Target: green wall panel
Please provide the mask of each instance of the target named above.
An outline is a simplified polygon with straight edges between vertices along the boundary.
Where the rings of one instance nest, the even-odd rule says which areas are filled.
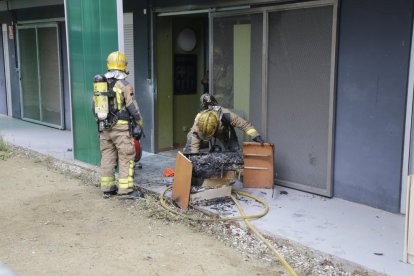
[[[91,111],[91,100],[93,93],[93,76],[97,74],[106,72],[106,58],[109,53],[118,49],[117,19],[116,0],[71,0],[66,2],[66,15],[68,28],[69,44],[69,52],[71,81],[72,112],[74,143],[74,153],[75,159],[92,164],[100,164],[99,139],[96,124]]]

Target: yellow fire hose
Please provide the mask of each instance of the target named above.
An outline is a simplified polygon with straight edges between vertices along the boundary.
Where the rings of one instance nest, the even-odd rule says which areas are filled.
[[[169,186],[162,192],[160,198],[160,202],[164,209],[177,215],[196,221],[232,221],[243,220],[251,231],[261,240],[265,243],[265,244],[272,252],[285,268],[291,276],[297,276],[296,272],[292,268],[281,255],[263,235],[250,223],[249,219],[255,219],[260,218],[266,215],[269,211],[269,207],[267,203],[261,199],[257,197],[242,191],[232,190],[233,193],[245,196],[253,199],[263,205],[265,209],[261,213],[254,215],[245,215],[244,211],[239,203],[235,197],[231,196],[231,198],[234,202],[240,212],[241,216],[237,216],[226,218],[196,218],[185,215],[171,208],[166,202],[164,197],[167,191],[171,190],[173,186]]]

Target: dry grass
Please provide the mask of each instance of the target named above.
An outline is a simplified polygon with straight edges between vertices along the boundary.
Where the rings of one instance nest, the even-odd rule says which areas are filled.
[[[5,160],[11,156],[12,152],[12,150],[9,144],[6,143],[1,135],[0,136],[0,160]]]
[[[162,220],[171,221],[177,221],[178,219],[177,217],[173,215],[169,212],[162,208],[162,207],[159,203],[158,199],[154,196],[150,195],[146,195],[145,197],[137,201],[136,202],[137,206],[142,210],[144,210],[146,216],[150,218],[154,218]]]
[[[1,135],[0,136],[0,151],[3,152],[10,152],[11,150],[10,146],[6,143]]]
[[[189,226],[194,230],[204,232],[202,229],[202,224],[198,221],[191,219],[191,217],[197,218],[206,217],[203,213],[191,208],[185,212],[180,216],[172,213],[161,206],[159,196],[147,193],[144,198],[136,201],[136,205],[138,210],[142,210],[142,213],[146,216],[150,218],[160,220],[164,223],[177,222]],[[180,209],[173,206],[170,202],[170,208],[180,211]]]

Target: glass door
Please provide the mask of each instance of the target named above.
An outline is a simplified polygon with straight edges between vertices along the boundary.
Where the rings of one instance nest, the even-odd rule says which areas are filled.
[[[263,13],[249,14],[235,14],[217,13],[210,15],[211,19],[210,24],[211,31],[210,38],[210,66],[211,92],[222,106],[230,109],[237,114],[245,119],[252,121],[255,126],[260,129],[260,125],[262,113],[261,103],[262,99],[262,61],[263,39]],[[244,133],[237,130],[240,142],[245,141]]]
[[[64,128],[63,111],[63,104],[61,80],[60,48],[59,41],[59,34],[57,24],[45,24],[41,25],[19,26],[18,31],[19,64],[20,80],[22,119],[62,129]]]
[[[276,5],[242,10],[210,13],[210,69],[211,91],[216,97],[220,105],[227,107],[251,121],[264,138],[275,145],[275,182],[281,185],[327,196],[332,196],[332,170],[334,115],[334,90],[336,23],[337,0],[322,0],[290,4]]]
[[[333,45],[334,9],[332,5],[269,11],[268,19],[268,43],[267,118],[268,140],[275,144],[277,160],[275,159],[278,184],[331,197],[332,169],[333,107],[334,103],[333,84],[333,56],[334,50]]]

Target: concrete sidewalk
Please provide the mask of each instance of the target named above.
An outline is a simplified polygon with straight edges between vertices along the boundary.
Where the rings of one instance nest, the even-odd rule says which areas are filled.
[[[15,276],[15,274],[8,269],[1,261],[0,263],[0,276]]]
[[[0,134],[4,140],[12,144],[31,149],[40,153],[50,155],[56,158],[67,161],[73,161],[72,131],[61,130],[20,120],[14,119],[0,114]]]
[[[361,265],[384,274],[404,276],[414,275],[414,265],[409,265],[402,262],[404,235],[404,215],[390,213],[381,210],[335,198],[331,199],[277,186],[272,197],[272,190],[260,189],[242,189],[241,183],[236,183],[234,187],[244,190],[265,200],[270,206],[270,213],[262,218],[251,222],[260,230],[267,235],[291,240],[312,248]],[[72,148],[72,137],[71,132],[58,130],[22,121],[0,116],[0,133],[7,142],[24,147],[68,161],[73,161],[73,153],[67,150]],[[166,167],[174,167],[175,159],[173,154],[147,154],[142,159],[143,168],[137,171],[137,175],[135,180],[138,185],[158,193],[164,190],[169,181],[161,174]],[[247,214],[258,213],[259,205],[251,201],[240,201]],[[221,210],[221,216],[232,216],[236,209],[229,208]],[[218,212],[214,209],[208,210],[212,212]]]

